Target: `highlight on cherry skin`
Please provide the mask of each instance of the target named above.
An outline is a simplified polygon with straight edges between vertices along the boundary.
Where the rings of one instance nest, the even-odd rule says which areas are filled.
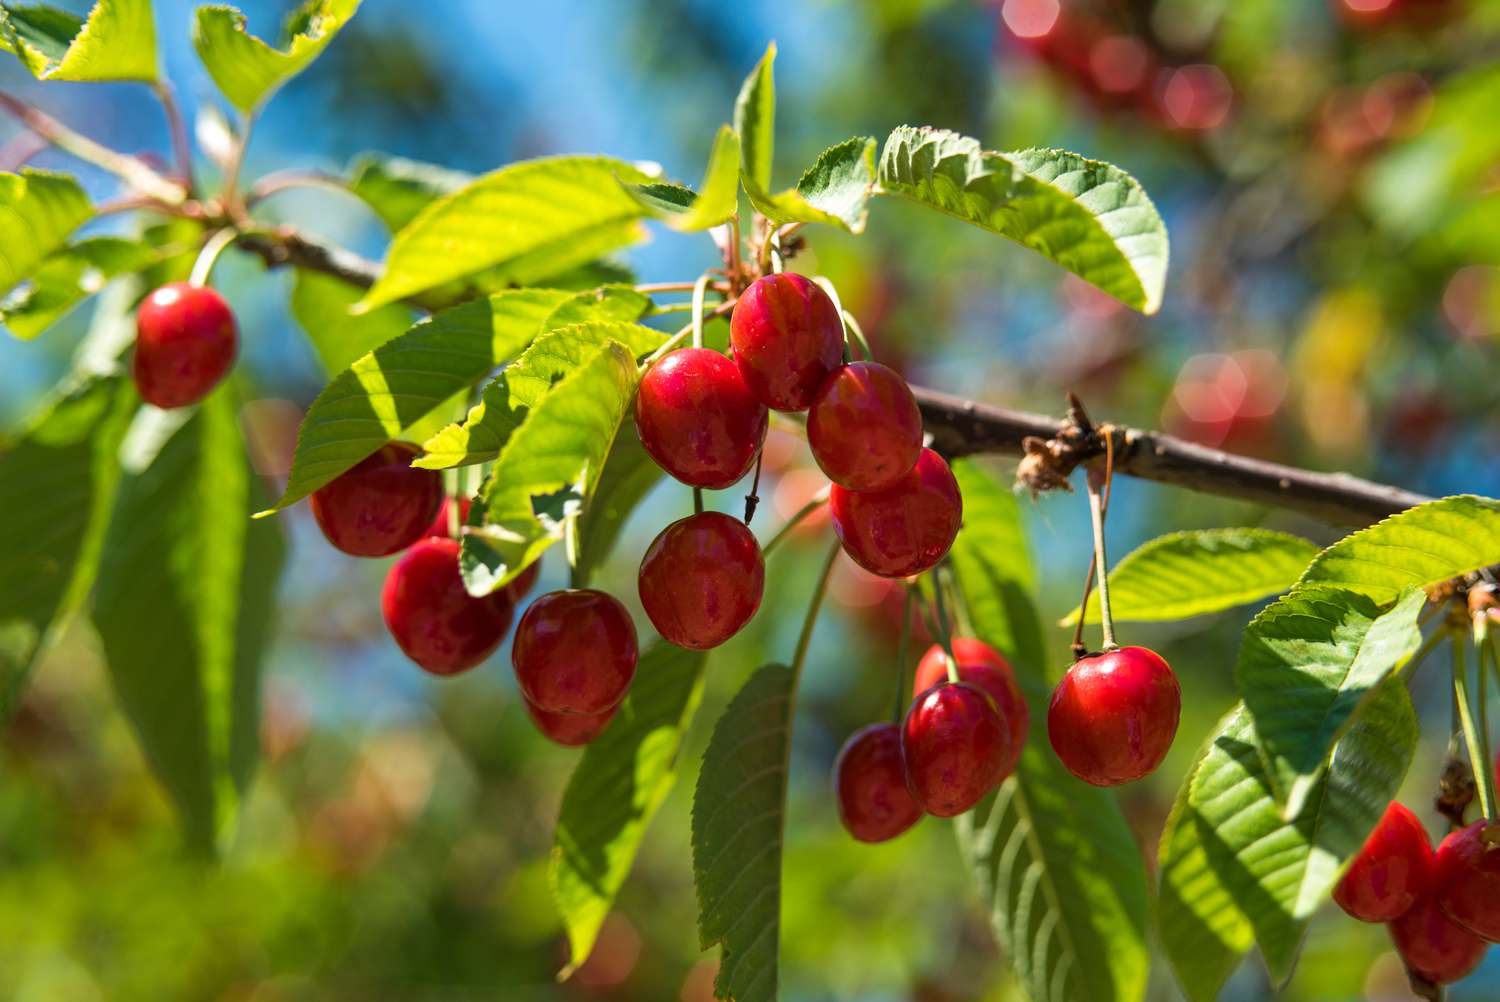
[[[703,650],[719,646],[740,631],[760,608],[766,571],[757,538],[742,521],[717,511],[704,511],[669,524],[646,549],[638,574],[639,597],[650,621],[664,638],[680,647]]]
[[[808,444],[820,469],[838,486],[855,491],[875,491],[892,485],[914,467],[922,451],[923,424],[916,400],[905,380],[892,369],[874,362],[862,361],[840,366],[824,381],[810,407],[807,422]]]
[[[1055,688],[1048,710],[1048,739],[1061,762],[1075,776],[1095,786],[1112,786],[1140,779],[1157,769],[1173,742],[1180,717],[1181,697],[1177,679],[1164,659],[1144,647],[1120,647],[1077,660]]]
[[[851,836],[862,842],[883,842],[904,833],[921,818],[923,811],[908,788],[901,753],[901,728],[893,722],[870,724],[855,733],[842,746],[834,765],[834,785],[840,821]]]
[[[634,408],[635,424],[640,440],[657,465],[680,482],[700,488],[723,489],[737,482],[750,470],[768,432],[768,411],[746,384],[736,363],[718,352],[702,348],[683,348],[669,353],[654,363],[640,381]]]
[[[962,522],[962,500],[958,485],[947,463],[931,448],[923,448],[914,467],[891,485],[878,491],[862,492],[850,491],[836,484],[831,487],[829,505],[835,531],[846,553],[860,566],[877,575],[895,578],[912,576],[933,568],[946,555],[956,538]]]
[[[623,699],[635,673],[638,654],[636,631],[626,608],[606,592],[590,589],[570,589],[550,592],[538,597],[526,610],[518,624],[512,646],[512,665],[523,695],[540,710],[594,716],[611,711]]]
[[[975,686],[962,682],[943,681],[919,694],[909,708],[902,725],[900,745],[907,785],[913,797],[926,813],[942,817],[952,817],[970,810],[1005,778],[1004,766],[1010,754],[1011,737],[1005,721],[988,695]]]
[[[392,441],[310,495],[309,502],[313,514],[326,539],[336,548],[353,556],[378,557],[396,553],[427,535],[444,500],[441,473],[412,467],[410,463],[422,453],[414,443]]]
[[[1003,762],[1003,771],[1007,776],[1014,771],[1019,762],[1029,730],[1030,711],[1010,665],[998,650],[977,638],[967,637],[953,637],[951,641],[957,662],[960,681],[973,685],[989,695],[1006,724],[1010,735],[1009,751]],[[920,660],[914,674],[913,697],[947,679],[947,657],[941,644],[933,644]]]
[[[132,376],[143,401],[164,409],[183,407],[199,402],[221,382],[233,365],[238,343],[237,328],[231,307],[215,289],[176,281],[157,288],[145,297],[136,314],[137,335],[132,362]]]
[[[382,611],[385,623],[401,650],[420,667],[435,675],[454,675],[470,669],[484,661],[499,647],[513,619],[516,598],[504,588],[484,597],[472,597],[465,588],[458,561],[460,543],[452,538],[429,536],[412,545],[389,569],[382,594]]]
[[[1333,899],[1349,915],[1361,921],[1375,923],[1390,922],[1406,913],[1421,895],[1428,892],[1432,882],[1434,854],[1430,839],[1420,820],[1401,803],[1393,801],[1334,890]]]
[[[845,339],[843,322],[831,297],[813,281],[796,273],[784,272],[761,276],[742,293],[731,314],[730,339],[734,359],[751,391],[770,409],[787,412],[807,411],[827,378],[842,364]]]

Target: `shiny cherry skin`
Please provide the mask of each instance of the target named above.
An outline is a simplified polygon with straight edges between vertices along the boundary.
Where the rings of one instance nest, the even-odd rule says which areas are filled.
[[[451,537],[449,518],[455,499],[451,497],[445,496],[442,501],[437,514],[423,536]],[[461,529],[468,519],[472,504],[469,498],[457,499],[458,509],[458,525]]]
[[[718,490],[732,485],[748,472],[764,441],[768,427],[768,411],[751,392],[735,363],[720,353],[704,348],[684,348],[669,353],[653,364],[641,380],[635,403],[635,423],[641,442],[658,465],[677,480],[693,486]]]
[[[907,788],[900,747],[900,726],[887,722],[870,725],[856,732],[843,745],[834,765],[834,783],[840,819],[848,832],[857,840],[872,843],[886,841],[903,833],[919,820],[923,812]]]
[[[1003,779],[1003,765],[1010,753],[1011,738],[1005,722],[989,696],[973,685],[943,681],[919,694],[911,705],[902,724],[901,751],[907,786],[916,802],[929,814],[948,818],[965,812],[973,807]]]
[[[1365,922],[1390,922],[1404,914],[1429,887],[1432,876],[1434,855],[1430,840],[1420,820],[1404,805],[1393,801],[1334,891],[1333,899],[1348,915]]]
[[[1438,905],[1449,917],[1472,933],[1491,942],[1500,942],[1500,846],[1490,847],[1484,842],[1483,833],[1489,822],[1481,820],[1447,836],[1438,849],[1434,865],[1433,894]]]
[[[597,715],[585,715],[562,713],[554,713],[542,710],[523,697],[522,701],[528,714],[541,733],[553,742],[566,747],[576,747],[588,744],[600,735],[615,715],[618,706]]]
[[[914,468],[889,487],[873,492],[854,492],[834,484],[830,493],[830,512],[836,533],[846,552],[855,562],[874,574],[895,578],[916,575],[936,565],[949,550],[962,524],[962,499],[956,480],[946,462],[931,449],[923,448]]]
[[[142,400],[161,408],[178,408],[201,401],[224,377],[232,366],[237,351],[237,329],[232,310],[220,294],[211,288],[176,281],[157,288],[144,299],[137,312],[137,337],[132,366],[134,379]]]
[[[1014,772],[1019,762],[1029,730],[1029,709],[1009,664],[999,651],[977,638],[956,637],[951,640],[958,661],[960,680],[975,686],[990,696],[1007,725],[1011,738],[1010,748],[1002,766],[1002,776],[1008,776]],[[915,672],[913,696],[947,678],[946,656],[940,644],[933,644],[922,658]]]
[[[843,323],[831,298],[815,282],[791,272],[763,276],[741,294],[731,316],[731,344],[736,361],[754,395],[771,409],[788,412],[806,411],[829,375],[842,364],[844,335]]]
[[[459,542],[450,538],[429,537],[414,544],[389,569],[382,594],[382,610],[385,623],[401,650],[424,670],[436,675],[454,675],[477,666],[498,648],[513,618],[515,603],[504,589],[478,599],[466,592],[459,566]]]
[[[1449,918],[1437,904],[1432,894],[1422,896],[1400,917],[1389,924],[1388,929],[1398,953],[1410,971],[1429,981],[1440,985],[1459,981],[1475,970],[1482,959],[1488,944]]]
[[[444,499],[442,477],[438,471],[413,468],[410,463],[420,454],[420,449],[409,442],[390,442],[312,494],[309,501],[314,517],[331,545],[353,556],[376,557],[392,554],[426,536]]]
[[[1142,778],[1158,766],[1173,743],[1180,716],[1180,691],[1177,679],[1165,661],[1146,647],[1124,647],[1080,659],[1072,666],[1053,692],[1048,714],[1048,734],[1053,749],[1069,772],[1094,786],[1113,786]]]
[[[744,522],[723,513],[705,510],[670,524],[657,536],[644,555],[638,574],[639,597],[655,629],[668,641],[682,647],[701,650],[719,646],[745,626],[760,607],[764,585],[764,564],[759,544]]]
[[[627,610],[619,601],[604,592],[588,589],[551,591],[537,598],[521,617],[512,646],[512,664],[523,695],[540,710],[595,716],[611,711],[623,699],[634,676],[638,653],[636,632]]]
[[[834,483],[853,491],[876,491],[892,485],[914,467],[922,450],[923,423],[917,403],[905,380],[893,370],[877,363],[865,361],[843,365],[825,380],[808,412],[807,435],[811,451],[820,468]]]

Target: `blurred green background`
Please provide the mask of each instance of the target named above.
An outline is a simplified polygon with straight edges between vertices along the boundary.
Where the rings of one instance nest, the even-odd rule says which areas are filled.
[[[796,268],[830,274],[884,358],[915,381],[1010,406],[1056,412],[1072,388],[1099,418],[1167,429],[1206,444],[1326,469],[1346,469],[1428,493],[1500,493],[1500,62],[1500,4],[1460,0],[738,0],[368,1],[326,55],[272,103],[257,126],[247,175],[290,166],[338,169],[369,148],[475,171],[546,152],[595,152],[654,161],[693,182],[742,77],[772,37],[780,44],[777,185],[789,184],[825,145],[903,123],[945,125],[1000,149],[1052,144],[1115,162],[1139,176],[1167,219],[1174,248],[1165,309],[1155,318],[1136,317],[1027,252],[908,205],[879,203],[863,239],[816,231]],[[377,598],[385,563],[346,559],[322,543],[302,506],[281,519],[295,545],[266,682],[263,766],[232,854],[215,870],[183,861],[173,817],[117,710],[88,624],[78,621],[38,671],[18,717],[0,736],[0,998],[23,1000],[620,1000],[708,1002],[714,962],[698,950],[687,825],[696,761],[715,715],[756,664],[789,657],[828,528],[816,524],[772,560],[762,614],[710,661],[709,687],[678,781],[591,960],[567,985],[551,980],[567,955],[544,872],[558,800],[577,754],[548,745],[525,720],[503,652],[467,677],[435,682],[404,661],[382,628]],[[890,712],[899,597],[842,561],[810,658],[795,736],[783,935],[786,998],[933,1002],[1017,999],[944,822],[930,818],[893,844],[862,846],[841,832],[831,800],[828,769],[845,735]],[[283,474],[297,417],[327,377],[286,307],[292,277],[231,254],[217,272],[242,320],[245,371],[258,399],[246,412],[267,478]],[[1149,858],[1185,763],[1232,698],[1231,671],[1247,610],[1165,627],[1125,627],[1124,637],[1160,648],[1182,677],[1185,717],[1173,755],[1154,777],[1119,793]],[[1316,922],[1286,1000],[1382,1002],[1410,997],[1384,934],[1328,908]],[[167,154],[161,114],[143,87],[36,83],[8,61],[0,85],[120,149]],[[1118,482],[1109,526],[1114,555],[1166,530],[1259,523],[1330,541],[1339,531],[1290,516],[1150,484]],[[1059,494],[1028,507],[1045,617],[1053,621],[1074,603],[1088,559],[1085,502]],[[0,428],[23,417],[62,370],[88,321],[87,308],[34,344],[0,337]],[[315,190],[278,196],[271,213],[378,258],[384,231],[351,199]],[[823,483],[795,436],[772,433],[759,531],[764,538]],[[634,566],[650,537],[689,503],[685,487],[667,485],[633,518],[603,585],[634,604]],[[191,112],[215,100],[188,42],[189,2],[156,2],[165,61]],[[1445,687],[1418,688],[1427,736],[1403,796],[1427,821],[1448,725]],[[628,259],[644,281],[688,280],[716,260],[708,240],[663,233]],[[1500,952],[1451,996],[1465,1002],[1500,997]],[[1225,989],[1232,1002],[1273,997],[1254,958]],[[271,36],[291,3],[244,3],[252,31]],[[0,160],[12,170],[25,152],[0,122]],[[1156,964],[1151,998],[1177,998],[1164,964]],[[561,553],[545,558],[543,587],[562,583]],[[1053,671],[1065,665],[1068,635],[1052,633]],[[108,178],[83,169],[91,193],[108,193]],[[79,170],[48,150],[28,162]]]

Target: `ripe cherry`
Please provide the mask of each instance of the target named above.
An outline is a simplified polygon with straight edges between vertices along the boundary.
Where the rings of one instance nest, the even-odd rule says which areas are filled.
[[[764,565],[760,548],[752,532],[739,520],[720,512],[704,511],[670,524],[657,536],[644,555],[638,575],[639,594],[646,613],[660,634],[672,644],[693,649],[707,649],[719,646],[739,631],[759,609],[764,585]]]
[[[1422,896],[1400,917],[1388,925],[1389,932],[1400,956],[1410,971],[1435,984],[1448,984],[1462,979],[1474,970],[1482,960],[1487,944],[1448,917],[1438,906],[1433,896],[1428,894]]]
[[[762,276],[742,293],[731,316],[731,344],[736,362],[756,397],[775,410],[792,412],[806,410],[829,375],[842,363],[844,340],[843,324],[833,300],[813,281],[789,272]]]
[[[1077,660],[1054,690],[1048,712],[1048,735],[1056,755],[1073,775],[1095,786],[1112,786],[1142,778],[1158,766],[1172,744],[1180,717],[1180,689],[1174,674],[1163,658],[1143,647],[1122,647]]]
[[[962,500],[957,483],[944,459],[924,447],[914,468],[890,486],[874,492],[855,492],[833,484],[830,495],[830,511],[836,533],[849,556],[868,571],[886,577],[906,577],[926,571],[943,559],[956,537],[962,521]]]
[[[568,747],[582,746],[592,742],[605,728],[615,715],[618,707],[612,708],[601,714],[589,715],[550,712],[541,709],[523,697],[522,701],[529,716],[544,736],[556,743]]]
[[[834,782],[840,818],[844,826],[855,839],[865,842],[882,842],[902,834],[920,819],[922,811],[907,788],[900,747],[901,728],[893,723],[871,724],[858,731],[847,740],[840,751],[834,766]]]
[[[512,646],[512,664],[523,695],[540,709],[555,713],[598,715],[612,710],[623,698],[636,670],[638,638],[625,606],[611,596],[595,589],[549,591],[535,600],[522,616]]]
[[[238,343],[234,315],[226,301],[214,289],[179,281],[158,287],[147,296],[137,311],[137,338],[133,361],[133,376],[142,399],[160,408],[184,407],[202,400],[226,375],[233,363]]]
[[[388,629],[404,653],[426,671],[443,676],[460,673],[481,663],[500,645],[514,615],[514,600],[504,589],[478,599],[466,592],[458,563],[459,543],[450,538],[429,537],[414,544],[388,571],[382,595],[382,612]]]
[[[729,487],[748,472],[765,438],[768,426],[768,411],[751,392],[735,363],[721,353],[701,348],[686,348],[668,353],[654,364],[641,380],[635,404],[635,422],[642,444],[660,467],[676,479],[692,486],[714,489]]]
[[[970,684],[942,682],[918,694],[908,711],[902,726],[901,753],[908,787],[916,802],[929,814],[944,817],[956,816],[972,808],[1003,779],[1003,766],[1010,753],[1011,736],[993,701],[981,690]]]
[[[853,491],[874,491],[890,486],[911,470],[921,454],[923,426],[917,403],[905,380],[893,370],[874,362],[857,362],[842,366],[825,380],[810,408],[807,423],[808,442],[819,467],[836,484]]]
[[[1446,837],[1438,849],[1434,863],[1433,895],[1438,905],[1452,919],[1472,933],[1491,942],[1500,942],[1500,846],[1489,846],[1484,839],[1484,832],[1491,822],[1480,820]]]
[[[976,638],[956,637],[951,640],[958,662],[960,680],[975,686],[990,696],[1007,725],[1011,738],[1010,748],[1002,767],[1002,776],[1009,776],[1018,765],[1029,729],[1029,709],[1008,662],[996,649]],[[933,644],[922,658],[915,672],[913,694],[917,694],[947,678],[946,656],[940,644]]]
[[[1403,915],[1430,886],[1434,853],[1425,829],[1413,813],[1399,802],[1392,802],[1333,893],[1334,900],[1351,916],[1364,922],[1389,922]]]
[[[451,497],[445,496],[442,501],[438,511],[431,524],[425,532],[423,536],[448,537],[453,537],[450,527],[450,517],[455,499]],[[468,518],[472,504],[469,498],[457,499],[458,509],[457,523],[461,530]]]
[[[421,449],[408,442],[390,442],[312,494],[309,501],[317,523],[332,546],[352,555],[371,557],[390,555],[423,538],[432,524],[444,497],[440,472],[414,468],[410,465]]]

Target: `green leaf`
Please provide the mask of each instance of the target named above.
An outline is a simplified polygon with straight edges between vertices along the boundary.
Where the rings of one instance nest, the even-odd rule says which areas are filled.
[[[1164,223],[1138,182],[1119,168],[1062,151],[1034,149],[1005,154],[983,150],[977,140],[943,130],[902,126],[890,134],[880,161],[877,192],[901,195],[1027,246],[1133,308],[1149,315],[1160,307],[1167,269],[1168,239]]]
[[[777,223],[803,222],[833,225],[852,233],[862,232],[866,222],[868,200],[874,188],[876,172],[875,157],[875,139],[855,137],[825,150],[804,174],[795,188],[776,194],[769,194],[747,181],[746,190],[752,204],[763,214]]]
[[[36,78],[69,81],[155,81],[159,75],[151,0],[98,0],[85,20],[62,9],[46,5],[21,7],[0,3],[0,48],[13,53]]]
[[[465,186],[474,180],[473,175],[434,164],[378,154],[365,154],[355,160],[350,169],[350,190],[369,205],[393,233],[399,231],[412,221],[428,204]]]
[[[679,186],[645,185],[626,185],[626,189],[655,217],[663,220],[673,229],[686,232],[707,229],[722,224],[734,216],[738,210],[739,172],[739,140],[733,129],[724,124],[715,138],[699,195]]]
[[[543,330],[548,331],[567,326],[597,322],[634,323],[646,315],[652,307],[652,299],[627,284],[606,284],[575,294],[557,306],[543,323]],[[634,335],[624,340],[633,341]]]
[[[427,206],[395,236],[388,251],[383,274],[360,305],[367,309],[419,294],[443,284],[484,272],[486,280],[526,285],[581,264],[642,239],[644,207],[621,187],[621,182],[639,184],[651,179],[629,163],[602,157],[574,156],[519,162],[486,175]]]
[[[1385,606],[1410,587],[1427,588],[1500,561],[1500,501],[1474,496],[1456,496],[1427,503],[1398,514],[1348,536],[1319,554],[1303,575],[1299,584],[1325,584],[1363,593]]]
[[[1316,554],[1318,546],[1294,535],[1257,528],[1226,528],[1172,533],[1147,542],[1122,559],[1108,575],[1112,612],[1115,621],[1172,621],[1220,611],[1259,600],[1291,588]],[[1099,603],[1097,593],[1090,597],[1087,622],[1099,623]],[[1077,607],[1060,622],[1064,627],[1076,624],[1078,614]]]
[[[575,562],[572,571],[572,587],[586,588],[597,570],[607,560],[627,519],[665,474],[643,447],[632,423],[620,431],[606,460],[593,496],[578,518]]]
[[[1336,742],[1392,671],[1407,661],[1422,643],[1417,621],[1427,594],[1414,587],[1387,613],[1361,593],[1320,586],[1301,587],[1266,608],[1251,622],[1244,635],[1235,672],[1236,681],[1265,753],[1269,779],[1289,818],[1299,815]]]
[[[392,305],[358,315],[351,314],[349,309],[361,296],[364,290],[324,273],[298,269],[290,299],[290,308],[293,316],[306,333],[327,374],[339,374],[362,357],[406,332],[412,326],[412,311],[404,306]]]
[[[587,747],[563,794],[549,870],[552,892],[567,929],[572,957],[562,976],[567,976],[588,958],[599,930],[634,861],[647,827],[675,784],[677,760],[684,735],[700,701],[706,655],[658,642],[642,656],[635,684],[606,730]]]
[[[36,269],[30,278],[12,291],[0,304],[0,322],[20,339],[32,339],[58,321],[83,299],[98,292],[113,278],[145,269],[160,261],[163,255],[145,243],[113,236],[102,236],[83,240],[53,252]]]
[[[973,811],[955,820],[959,846],[974,873],[995,933],[1034,1002],[1135,1002],[1144,996],[1149,965],[1145,939],[1148,911],[1147,880],[1139,848],[1112,795],[1069,776],[1048,747],[1044,722],[1050,687],[1040,646],[1040,627],[1030,596],[1033,580],[1015,496],[967,460],[953,464],[965,502],[965,523],[951,554],[965,608],[978,635],[1010,655],[1034,720],[1018,771]]]
[[[30,276],[47,257],[62,246],[73,231],[92,216],[93,210],[83,190],[73,178],[67,175],[25,168],[20,174],[0,173],[0,296],[9,293],[19,283]]]
[[[286,490],[270,511],[278,511],[308,495],[412,427],[452,397],[522,351],[533,340],[546,316],[570,295],[562,291],[529,289],[501,293],[436,314],[361,358],[329,383],[314,401],[302,423]]]
[[[1379,688],[1364,712],[1336,746],[1329,766],[1295,820],[1284,819],[1266,773],[1252,718],[1242,705],[1235,708],[1211,737],[1178,797],[1161,840],[1158,927],[1163,947],[1191,1002],[1211,1002],[1248,947],[1251,932],[1277,985],[1290,977],[1308,920],[1330,892],[1344,863],[1359,850],[1405,777],[1418,740],[1416,715],[1403,685],[1394,678]]]
[[[137,401],[132,385],[124,378],[84,379],[64,390],[14,441],[0,442],[0,551],[6,555],[0,563],[0,723],[9,718],[32,666],[59,624],[77,606],[92,583],[118,477],[117,450]]]
[[[770,189],[773,163],[775,109],[774,73],[773,66],[777,51],[774,40],[743,84],[736,101],[733,128],[740,141],[741,175],[748,185],[763,191]]]
[[[201,6],[196,13],[193,34],[194,45],[206,69],[226,98],[243,112],[253,112],[287,82],[317,58],[358,8],[361,0],[307,0],[290,15],[284,27],[281,49],[275,48],[247,32],[245,15],[230,5]]]
[[[737,1002],[773,1002],[779,995],[780,914],[782,854],[794,673],[783,665],[767,665],[756,671],[719,717],[703,759],[692,810],[692,850],[701,948],[721,945],[721,961],[715,984],[715,996]]]
[[[479,496],[485,524],[464,534],[459,562],[470,594],[485,595],[505,584],[564,534],[567,523],[589,501],[606,457],[632,402],[638,376],[634,353],[617,341],[609,340],[597,346],[541,397],[505,443]],[[565,334],[580,330],[574,327],[557,333]]]
[[[126,471],[103,547],[93,616],[118,697],[140,740],[147,759],[181,813],[190,846],[211,853],[228,833],[236,805],[248,786],[258,749],[260,660],[272,628],[275,585],[282,559],[282,541],[276,524],[249,522],[257,483],[249,469],[233,403],[232,385],[214,392],[172,436],[145,469]]]

